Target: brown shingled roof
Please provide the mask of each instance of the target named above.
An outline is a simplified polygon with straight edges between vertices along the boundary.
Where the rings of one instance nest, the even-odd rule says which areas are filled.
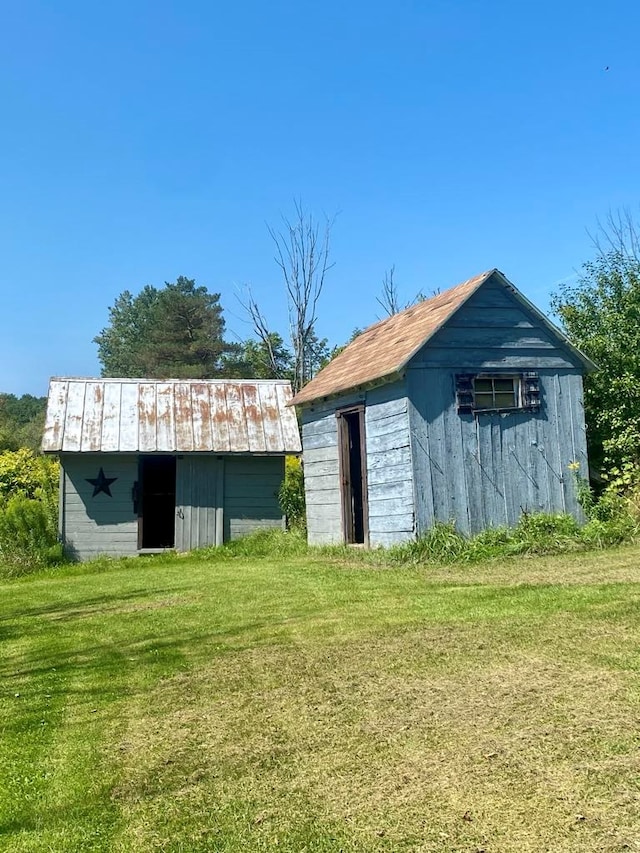
[[[319,398],[343,392],[392,375],[402,369],[410,359],[442,326],[461,305],[497,270],[493,269],[471,278],[460,284],[369,327],[356,338],[294,397],[290,404],[304,404]]]

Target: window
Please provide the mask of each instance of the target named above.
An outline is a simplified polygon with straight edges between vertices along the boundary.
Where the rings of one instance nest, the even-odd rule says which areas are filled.
[[[530,371],[525,373],[515,374],[498,373],[460,374],[456,375],[456,395],[458,412],[472,412],[522,410],[537,411],[540,407],[540,386],[538,373]]]
[[[473,381],[474,401],[474,410],[515,408],[520,406],[520,376],[495,376],[476,376]]]

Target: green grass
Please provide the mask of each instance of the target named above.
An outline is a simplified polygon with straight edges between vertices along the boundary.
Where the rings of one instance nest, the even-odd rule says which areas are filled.
[[[517,853],[640,850],[639,548],[546,557],[519,556],[494,562],[406,567],[338,548],[308,553],[299,540],[291,539],[274,555],[273,544],[239,543],[219,553],[66,566],[0,584],[0,850],[25,851],[185,851],[422,851]]]

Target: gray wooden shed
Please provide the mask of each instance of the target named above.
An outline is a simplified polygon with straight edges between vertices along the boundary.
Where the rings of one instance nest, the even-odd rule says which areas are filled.
[[[284,475],[284,457],[301,451],[298,427],[294,411],[286,405],[291,401],[290,383],[273,381],[209,381],[54,378],[50,383],[42,452],[58,454],[61,462],[60,499],[60,534],[68,552],[82,560],[101,554],[132,555],[172,548],[181,551],[218,544],[261,528],[282,527],[285,521],[276,496]]]
[[[488,527],[516,524],[523,512],[565,512],[580,518],[573,473],[568,466],[577,462],[584,477],[588,470],[583,404],[582,375],[596,366],[581,352],[495,268],[368,328],[297,394],[292,403],[301,406],[308,535],[310,543],[340,542],[387,545],[409,540],[429,530],[436,521],[454,521],[458,530],[468,535]]]

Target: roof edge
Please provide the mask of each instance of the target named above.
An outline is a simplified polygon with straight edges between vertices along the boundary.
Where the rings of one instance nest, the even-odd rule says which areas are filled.
[[[501,272],[496,268],[493,269],[479,275],[477,282],[465,297],[459,303],[422,341],[399,366],[398,371],[402,371],[420,350],[444,327],[477,291],[482,286],[496,273]],[[463,285],[458,285],[455,287],[460,287]]]
[[[514,297],[539,319],[541,323],[569,349],[583,364],[587,372],[592,372],[600,369],[598,365],[594,362],[574,344],[570,340],[560,327],[556,326],[550,319],[527,298],[499,269],[493,271],[500,279],[503,285],[510,289]]]

